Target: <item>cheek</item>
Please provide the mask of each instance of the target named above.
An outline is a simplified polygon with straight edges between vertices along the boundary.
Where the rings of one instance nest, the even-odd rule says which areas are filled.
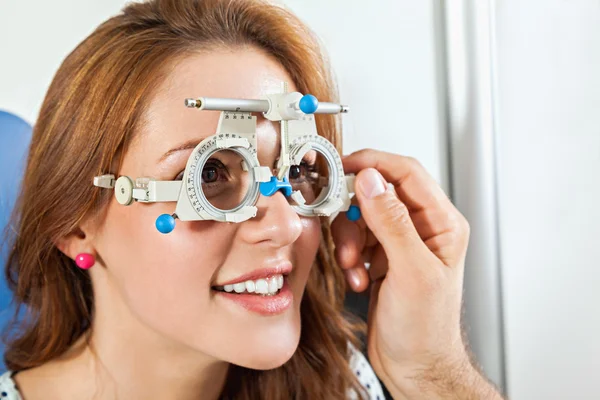
[[[193,320],[202,321],[202,311],[210,305],[210,282],[214,273],[222,263],[229,250],[231,233],[228,225],[211,221],[195,222],[178,222],[174,231],[166,235],[158,232],[153,225],[157,215],[170,211],[164,206],[136,204],[129,207],[117,206],[109,210],[98,250],[106,265],[106,273],[111,286],[118,291],[130,311],[147,325],[169,336],[182,335],[191,324],[185,322]]]
[[[312,253],[314,255],[319,246],[321,239],[321,224],[320,219],[316,217],[310,218],[302,218],[302,223],[303,229],[302,236],[305,237],[306,243],[303,245],[313,250]]]
[[[310,218],[302,217],[302,223],[303,229],[302,233],[298,239],[294,244],[295,262],[298,268],[296,272],[296,279],[300,284],[298,288],[300,296],[304,289],[311,269],[314,263],[321,239],[321,228],[319,218],[314,217]]]

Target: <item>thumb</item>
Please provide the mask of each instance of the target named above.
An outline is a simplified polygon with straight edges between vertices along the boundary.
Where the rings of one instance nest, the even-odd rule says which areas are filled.
[[[398,197],[395,190],[389,187],[382,175],[375,168],[368,168],[359,172],[355,180],[356,194],[364,220],[371,231],[382,245],[389,259],[397,259],[401,256],[420,254],[427,248],[421,239],[412,221],[407,207]]]

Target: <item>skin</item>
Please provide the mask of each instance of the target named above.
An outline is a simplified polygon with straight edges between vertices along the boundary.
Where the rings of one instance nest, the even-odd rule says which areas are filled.
[[[259,196],[257,216],[241,224],[208,221],[178,222],[176,229],[167,236],[153,228],[157,215],[175,212],[175,203],[134,204],[126,208],[112,199],[103,221],[86,221],[80,234],[66,238],[60,245],[62,251],[73,259],[81,252],[97,255],[97,263],[90,269],[96,304],[92,343],[96,358],[88,351],[16,375],[17,380],[26,399],[51,398],[87,398],[93,394],[106,398],[136,398],[195,399],[200,392],[205,399],[216,398],[221,390],[229,362],[255,369],[274,369],[286,362],[297,349],[300,333],[300,304],[310,269],[314,263],[320,240],[319,218],[300,217],[291,207],[282,192],[269,197]],[[232,50],[216,50],[191,56],[178,63],[152,99],[142,128],[125,155],[120,174],[134,178],[148,176],[161,180],[174,180],[184,168],[193,148],[174,153],[159,163],[165,153],[190,141],[199,141],[215,132],[220,113],[187,109],[183,105],[184,98],[196,96],[240,98],[257,98],[280,90],[280,81],[290,82],[289,91],[297,90],[283,67],[276,61],[258,50],[247,48]],[[293,270],[287,279],[294,296],[293,305],[280,315],[263,316],[248,311],[212,291],[210,287],[260,268],[272,267],[284,260],[292,262]],[[258,157],[261,165],[274,166],[280,150],[278,124],[259,116],[257,122]]]
[[[299,217],[279,193],[272,197],[259,197],[257,217],[241,224],[206,222],[181,222],[169,236],[160,235],[152,226],[157,215],[173,212],[173,205],[162,203],[124,207],[112,200],[104,221],[85,221],[79,233],[66,238],[58,247],[71,258],[85,251],[102,257],[90,271],[96,296],[96,312],[92,342],[94,353],[80,342],[62,358],[16,375],[16,380],[26,399],[137,398],[190,399],[197,398],[215,399],[220,394],[229,362],[257,369],[275,368],[289,359],[298,346],[300,322],[299,305],[320,238],[319,220]],[[470,226],[427,172],[414,159],[367,149],[343,158],[346,173],[357,173],[355,202],[359,204],[364,218],[353,224],[342,216],[332,224],[337,258],[353,290],[362,291],[370,286],[372,298],[369,316],[368,353],[375,371],[396,399],[498,399],[502,398],[470,362],[461,334],[460,321],[463,270]],[[173,180],[184,167],[191,149],[160,164],[156,162],[164,152],[189,140],[204,137],[216,129],[218,113],[196,112],[180,107],[184,98],[201,94],[208,97],[258,98],[268,91],[277,91],[280,80],[292,81],[280,65],[266,55],[254,49],[202,53],[178,63],[151,103],[145,126],[125,156],[122,175]],[[227,280],[279,259],[291,260],[295,268],[289,280],[294,296],[293,306],[280,316],[263,317],[251,314],[212,296],[210,288],[215,282]],[[274,165],[279,149],[277,126],[262,119],[258,127],[260,165]],[[364,261],[372,262],[368,273],[364,267]],[[395,188],[385,191],[387,181]],[[383,190],[375,190],[377,182]]]
[[[336,256],[353,290],[362,291],[371,285],[371,298],[369,314],[368,353],[374,370],[396,399],[501,399],[500,395],[473,366],[462,339],[460,320],[465,259],[469,235],[469,225],[435,181],[415,159],[373,150],[361,150],[342,159],[346,173],[356,173],[356,201],[360,206],[363,218],[355,225],[342,218],[335,221],[332,227],[336,244]],[[367,272],[363,261],[368,261],[372,264]]]

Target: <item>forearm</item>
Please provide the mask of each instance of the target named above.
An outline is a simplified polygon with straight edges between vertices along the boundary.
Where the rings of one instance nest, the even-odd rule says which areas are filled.
[[[429,366],[420,368],[414,367],[390,374],[389,382],[385,382],[394,399],[419,400],[417,399],[438,400],[460,399],[465,400],[502,400],[503,398],[494,386],[484,378],[468,360],[451,362],[436,361]]]

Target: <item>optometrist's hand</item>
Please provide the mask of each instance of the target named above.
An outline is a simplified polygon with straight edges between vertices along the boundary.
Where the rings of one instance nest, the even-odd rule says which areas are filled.
[[[368,322],[368,355],[375,371],[396,399],[454,399],[459,398],[490,399],[501,398],[492,386],[473,367],[464,344],[460,325],[464,267],[469,235],[469,226],[465,218],[454,206],[440,187],[418,162],[411,158],[368,149],[357,152],[343,158],[345,173],[356,173],[356,200],[363,216],[358,222],[351,222],[343,215],[337,218],[332,225],[338,263],[344,269],[348,282],[354,291],[363,291],[370,286],[371,292]],[[370,262],[369,271],[364,266],[364,262]]]

